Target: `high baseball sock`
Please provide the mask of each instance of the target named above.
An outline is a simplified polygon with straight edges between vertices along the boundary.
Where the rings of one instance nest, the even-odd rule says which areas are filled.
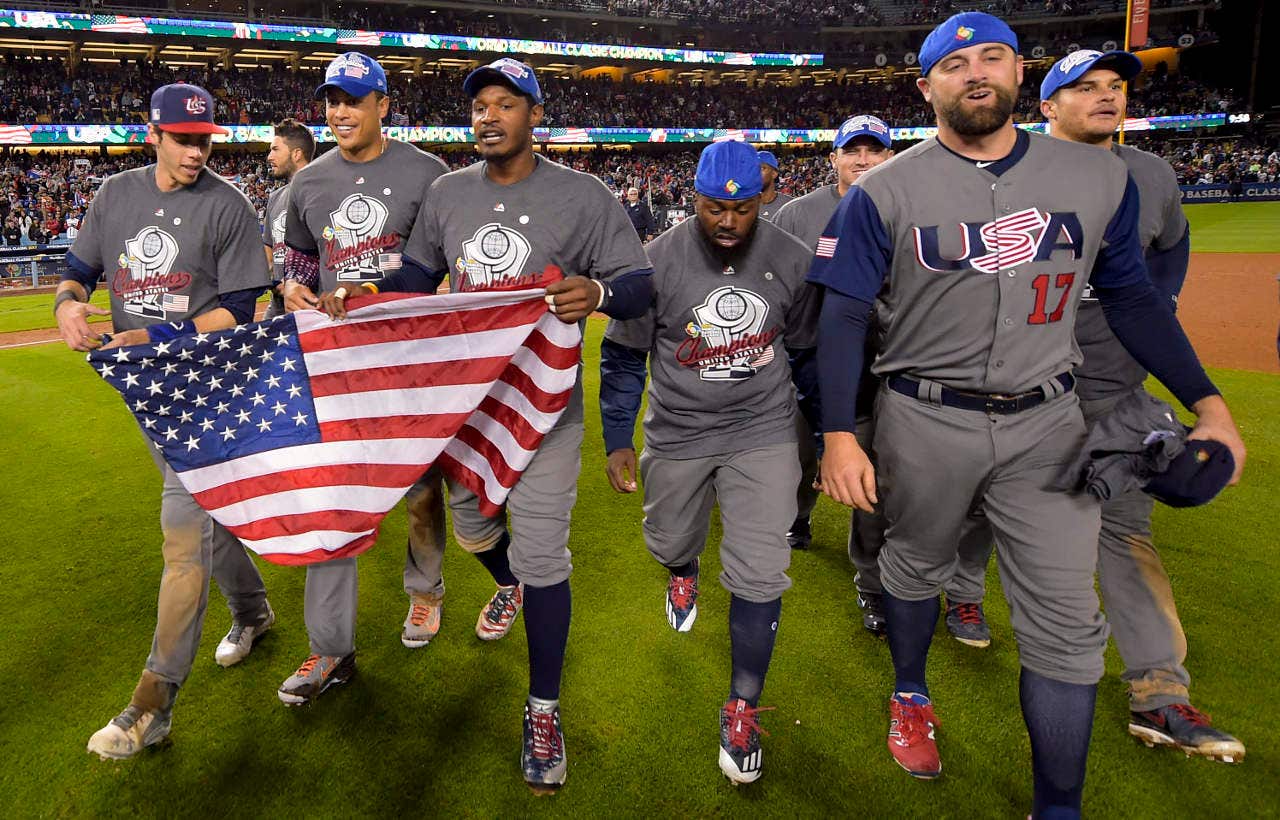
[[[554,701],[559,699],[561,676],[570,625],[571,605],[570,581],[566,581],[547,587],[524,587],[524,615],[529,657],[530,682],[529,695],[538,699]]]
[[[747,701],[752,707],[756,706],[762,691],[774,647],[781,610],[781,598],[763,603],[753,603],[735,595],[730,597],[729,618],[731,642],[732,669],[730,698],[740,698]]]
[[[514,586],[519,583],[510,568],[508,557],[508,550],[510,543],[510,533],[504,532],[500,539],[489,549],[473,554],[488,571],[499,586]]]
[[[925,676],[927,656],[940,611],[939,599],[936,595],[920,601],[908,601],[896,597],[886,591],[882,600],[886,620],[887,638],[895,670],[895,692],[913,692],[929,697]]]
[[[1034,796],[1033,818],[1078,818],[1080,813],[1097,687],[1093,685],[1075,684],[1052,680],[1022,667],[1020,681],[1020,698],[1024,720],[1029,732],[1033,756]]]

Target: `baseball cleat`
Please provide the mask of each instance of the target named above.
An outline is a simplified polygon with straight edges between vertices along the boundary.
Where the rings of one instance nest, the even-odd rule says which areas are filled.
[[[791,549],[802,550],[807,550],[811,544],[812,540],[811,526],[809,517],[805,516],[796,518],[786,534],[787,543]]]
[[[891,719],[887,742],[889,750],[898,764],[912,776],[921,779],[934,779],[940,776],[942,767],[935,739],[935,729],[941,724],[934,713],[930,698],[916,693],[897,692],[890,700],[890,713]]]
[[[408,613],[402,627],[401,640],[405,647],[413,649],[424,647],[431,642],[440,631],[443,605],[442,596],[429,596],[411,595]]]
[[[757,781],[762,773],[762,751],[759,738],[761,734],[768,734],[758,725],[758,712],[771,710],[775,707],[752,707],[745,700],[732,698],[722,708],[720,716],[720,736],[719,765],[722,772],[734,786]]]
[[[476,623],[476,634],[480,639],[488,641],[501,639],[509,633],[523,605],[523,584],[512,586],[499,586],[490,600],[482,610]]]
[[[981,603],[954,603],[947,601],[945,621],[948,630],[955,639],[963,644],[977,648],[987,648],[991,642],[991,635]]]
[[[263,634],[272,627],[275,621],[275,615],[269,603],[266,603],[266,616],[256,625],[233,624],[226,636],[220,641],[215,651],[215,661],[224,668],[237,664],[249,655],[254,645]]]
[[[521,758],[522,773],[527,784],[538,793],[549,793],[564,784],[567,774],[567,759],[560,722],[559,706],[546,710],[526,702],[523,720],[523,744]]]
[[[312,702],[321,694],[332,686],[342,684],[350,680],[356,670],[354,653],[344,657],[313,655],[309,656],[293,675],[284,681],[278,690],[278,698],[287,705],[299,705]]]
[[[1212,726],[1210,717],[1189,704],[1174,704],[1146,712],[1132,711],[1128,731],[1150,748],[1160,745],[1178,747],[1189,757],[1199,756],[1228,763],[1237,763],[1243,760],[1245,753],[1245,746],[1234,737]]]
[[[862,612],[862,626],[874,636],[883,639],[887,633],[886,620],[883,607],[883,599],[881,594],[873,593],[859,593],[857,600],[858,605]]]
[[[98,754],[102,760],[120,760],[132,757],[146,747],[161,743],[169,736],[172,712],[144,711],[132,704],[91,736],[86,747],[88,752]]]
[[[687,576],[680,576],[673,574],[670,577],[666,597],[666,612],[668,621],[672,628],[679,632],[690,632],[697,616],[697,610],[699,567],[699,561],[695,558],[693,575]]]

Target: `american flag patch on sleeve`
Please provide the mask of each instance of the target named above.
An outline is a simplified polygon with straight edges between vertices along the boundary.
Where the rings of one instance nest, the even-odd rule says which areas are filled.
[[[824,236],[819,238],[816,247],[816,255],[828,259],[833,258],[836,248],[838,240],[836,237],[830,237]]]

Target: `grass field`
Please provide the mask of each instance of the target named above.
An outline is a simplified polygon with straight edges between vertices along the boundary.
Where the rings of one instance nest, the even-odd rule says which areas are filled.
[[[1191,226],[1193,252],[1280,253],[1280,202],[1241,203],[1197,204],[1183,207]]]
[[[50,293],[38,294],[8,295],[0,296],[0,332],[24,331],[55,327],[56,323],[53,318],[52,307],[54,296]],[[91,303],[105,309],[109,307],[107,289],[99,288],[91,297]],[[108,317],[91,316],[89,322],[97,322],[106,321]]]
[[[705,558],[702,614],[690,635],[672,633],[661,610],[665,576],[643,549],[638,498],[614,496],[603,476],[594,361],[602,323],[589,323],[586,444],[573,534],[575,607],[563,698],[570,771],[567,787],[554,798],[534,798],[519,780],[517,761],[527,659],[521,622],[506,641],[484,645],[473,636],[474,617],[493,587],[478,563],[451,545],[445,569],[448,586],[443,632],[429,648],[410,652],[397,639],[406,601],[400,588],[405,522],[400,510],[389,515],[379,545],[362,559],[358,677],[308,709],[286,710],[273,691],[308,653],[302,614],[303,571],[261,564],[279,621],[244,664],[224,671],[211,658],[230,617],[215,588],[199,659],[177,705],[172,745],[123,763],[105,763],[83,752],[87,737],[126,705],[150,643],[159,573],[158,478],[123,404],[81,361],[58,344],[0,351],[0,416],[9,431],[0,444],[9,479],[2,499],[10,517],[0,561],[0,620],[6,640],[0,663],[7,696],[0,717],[0,816],[383,816],[406,815],[517,816],[1024,817],[1030,806],[1029,747],[1017,706],[1017,656],[995,575],[987,603],[995,640],[989,651],[960,646],[940,626],[929,668],[947,774],[933,784],[913,781],[901,772],[884,749],[885,701],[892,679],[887,648],[861,633],[845,548],[847,513],[824,499],[815,515],[815,547],[794,557],[777,648],[766,691],[766,775],[759,784],[735,790],[720,776],[715,761],[717,709],[727,693],[727,594],[713,581],[720,567],[713,547]],[[1125,734],[1126,700],[1114,650],[1100,689],[1085,809],[1092,817],[1256,817],[1280,815],[1280,726],[1274,721],[1280,658],[1270,618],[1280,607],[1274,499],[1280,496],[1280,378],[1256,373],[1214,370],[1251,448],[1244,482],[1204,509],[1156,511],[1156,539],[1174,583],[1188,640],[1194,701],[1250,748],[1242,765],[1226,766],[1142,746]],[[1196,250],[1280,250],[1280,204],[1189,207]],[[0,298],[0,331],[30,310],[32,327],[49,326],[48,296]],[[1242,219],[1262,219],[1237,238]]]

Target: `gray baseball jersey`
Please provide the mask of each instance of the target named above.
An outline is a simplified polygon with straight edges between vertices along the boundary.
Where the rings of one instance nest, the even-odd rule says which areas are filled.
[[[1115,337],[1107,323],[1101,305],[1086,287],[1076,324],[1076,339],[1083,356],[1083,363],[1075,370],[1082,399],[1097,399],[1129,391],[1145,382],[1147,371],[1132,358]],[[1173,168],[1160,157],[1132,147],[1115,144],[1112,151],[1124,161],[1140,195],[1139,238],[1144,251],[1165,251],[1177,244],[1187,230],[1187,221],[1181,207],[1181,193]]]
[[[516,183],[502,186],[488,179],[483,161],[439,177],[422,203],[403,252],[416,264],[432,272],[448,271],[452,291],[458,292],[533,284],[550,268],[562,272],[565,277],[582,276],[605,281],[624,274],[650,269],[645,251],[622,205],[600,180],[538,156],[533,174]],[[573,397],[559,424],[582,422],[583,412],[580,370]]]
[[[206,169],[193,184],[163,193],[156,184],[156,166],[151,165],[111,175],[103,184],[88,209],[83,226],[69,252],[91,269],[106,271],[110,295],[112,318],[116,331],[135,329],[163,321],[172,322],[187,320],[218,307],[220,294],[269,285],[268,272],[260,242],[257,214],[245,195],[223,178]]]
[[[772,222],[776,217],[781,208],[789,202],[795,199],[795,197],[777,191],[775,198],[767,204],[761,203],[759,211],[759,218]]]
[[[817,241],[839,205],[840,197],[837,184],[832,183],[802,196],[788,201],[776,214],[772,221],[776,225],[799,239],[810,249],[816,248]]]
[[[649,407],[644,423],[646,449],[667,458],[694,458],[738,451],[748,442],[754,448],[795,441],[796,402],[786,348],[813,348],[816,344],[818,290],[804,281],[812,255],[800,240],[762,220],[744,252],[728,267],[712,252],[696,220],[687,220],[660,235],[647,246],[654,271],[654,303],[645,316],[627,321],[611,320],[605,334],[613,342],[649,353]]]
[[[270,193],[265,209],[262,230],[264,245],[272,250],[272,280],[278,282],[283,280],[283,269],[286,245],[285,239],[289,184],[283,185]]]
[[[1000,394],[1026,392],[1080,363],[1073,333],[1080,293],[1090,276],[1112,220],[1126,200],[1128,173],[1123,162],[1092,147],[1030,133],[1023,156],[999,177],[950,151],[931,137],[891,161],[864,173],[844,201],[818,244],[811,280],[872,304],[879,293],[890,317],[873,371],[878,375],[906,372],[958,390]]]
[[[333,291],[339,284],[375,280],[398,271],[402,264],[402,251],[429,187],[448,170],[441,159],[398,140],[388,139],[384,153],[371,161],[357,163],[346,160],[337,149],[328,152],[297,172],[289,186],[285,240],[290,247],[319,257],[320,289]]]

